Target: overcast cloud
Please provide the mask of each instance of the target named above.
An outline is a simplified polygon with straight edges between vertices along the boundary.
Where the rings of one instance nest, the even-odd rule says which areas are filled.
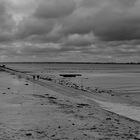
[[[107,62],[115,61],[119,62],[132,61],[140,61],[140,1],[138,0],[0,0],[0,61],[88,61],[93,62],[97,61],[102,62],[106,61]]]

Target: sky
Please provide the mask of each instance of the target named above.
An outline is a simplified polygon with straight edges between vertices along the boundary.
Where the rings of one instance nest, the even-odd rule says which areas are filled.
[[[29,61],[33,62],[40,61],[48,61],[83,62],[140,62],[140,0],[0,0],[0,62],[12,62]]]

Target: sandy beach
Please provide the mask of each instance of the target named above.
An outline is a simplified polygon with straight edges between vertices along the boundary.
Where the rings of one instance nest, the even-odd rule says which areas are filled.
[[[58,84],[51,81],[43,80],[27,80],[18,76],[4,72],[0,72],[0,111],[1,115],[0,120],[0,139],[5,140],[70,140],[110,140],[136,140],[140,139],[140,129],[139,116],[137,116],[139,108],[134,109],[131,105],[131,110],[126,104],[121,104],[125,100],[119,100],[119,97],[104,96],[100,96],[92,95],[88,92],[77,90],[73,88]],[[133,114],[132,110],[137,114]],[[130,112],[125,110],[130,110]],[[112,102],[116,101],[116,103]],[[124,106],[124,108],[120,107]]]
[[[140,140],[140,30],[140,0],[0,0],[0,140]]]

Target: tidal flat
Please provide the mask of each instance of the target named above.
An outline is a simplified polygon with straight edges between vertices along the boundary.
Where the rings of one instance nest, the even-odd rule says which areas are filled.
[[[7,64],[6,66],[23,72],[29,75],[34,75],[38,74],[41,78],[38,80],[31,80],[17,76],[18,75],[4,72],[0,72],[0,111],[1,115],[0,120],[0,139],[4,140],[6,138],[10,140],[41,140],[64,139],[75,140],[73,139],[82,140],[99,140],[103,139],[117,140],[140,139],[140,119],[139,99],[140,95],[139,84],[140,79],[139,72],[139,66],[133,66],[133,68],[128,66],[108,66],[104,66],[89,65],[88,67],[84,65],[60,65],[50,64],[52,65],[44,64],[22,64]],[[75,78],[64,78],[59,76],[60,73],[79,73],[83,76]],[[51,82],[42,78],[48,77],[51,76]],[[72,85],[75,84],[80,88],[76,89]]]

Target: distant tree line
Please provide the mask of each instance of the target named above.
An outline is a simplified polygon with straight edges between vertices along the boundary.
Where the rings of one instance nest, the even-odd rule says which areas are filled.
[[[118,62],[120,63],[116,62],[0,62],[0,64],[140,64],[140,62]]]

